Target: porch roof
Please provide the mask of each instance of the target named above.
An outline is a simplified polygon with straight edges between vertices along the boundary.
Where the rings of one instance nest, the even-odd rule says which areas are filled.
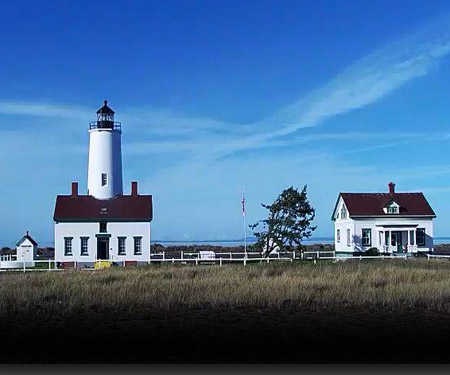
[[[385,224],[380,224],[375,226],[380,230],[384,230],[389,231],[387,230],[394,231],[407,231],[416,229],[418,226],[418,224],[405,224],[401,225]]]

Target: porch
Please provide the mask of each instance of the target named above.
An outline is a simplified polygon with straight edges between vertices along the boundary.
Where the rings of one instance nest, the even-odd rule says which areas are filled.
[[[377,225],[378,229],[379,244],[378,248],[382,252],[394,254],[416,253],[422,251],[428,251],[429,249],[425,247],[425,232],[423,229],[419,229],[417,224],[412,224],[410,225],[404,225],[400,226],[392,225]]]

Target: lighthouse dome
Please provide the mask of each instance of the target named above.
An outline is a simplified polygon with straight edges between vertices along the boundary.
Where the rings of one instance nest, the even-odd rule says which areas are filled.
[[[104,104],[97,112],[97,114],[103,113],[104,114],[112,114],[116,113],[107,105],[107,100],[104,100]]]

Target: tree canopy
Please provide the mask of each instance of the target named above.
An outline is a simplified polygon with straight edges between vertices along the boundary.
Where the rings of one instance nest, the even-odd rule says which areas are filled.
[[[300,192],[292,186],[284,190],[271,205],[262,204],[262,206],[268,210],[268,218],[260,221],[250,226],[254,233],[257,239],[255,246],[259,249],[267,256],[274,250],[285,251],[290,251],[302,245],[302,240],[310,237],[317,226],[311,226],[315,216],[315,210],[310,204],[307,197],[306,184]]]

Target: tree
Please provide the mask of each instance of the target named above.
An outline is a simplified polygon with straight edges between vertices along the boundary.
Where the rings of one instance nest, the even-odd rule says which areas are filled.
[[[315,210],[310,204],[307,198],[307,185],[305,185],[301,192],[291,186],[283,191],[271,205],[262,204],[269,212],[267,219],[261,220],[250,226],[257,240],[255,247],[258,248],[267,256],[274,250],[285,251],[292,251],[296,247],[302,246],[302,240],[310,237],[316,226],[312,226],[311,224],[315,216]]]

